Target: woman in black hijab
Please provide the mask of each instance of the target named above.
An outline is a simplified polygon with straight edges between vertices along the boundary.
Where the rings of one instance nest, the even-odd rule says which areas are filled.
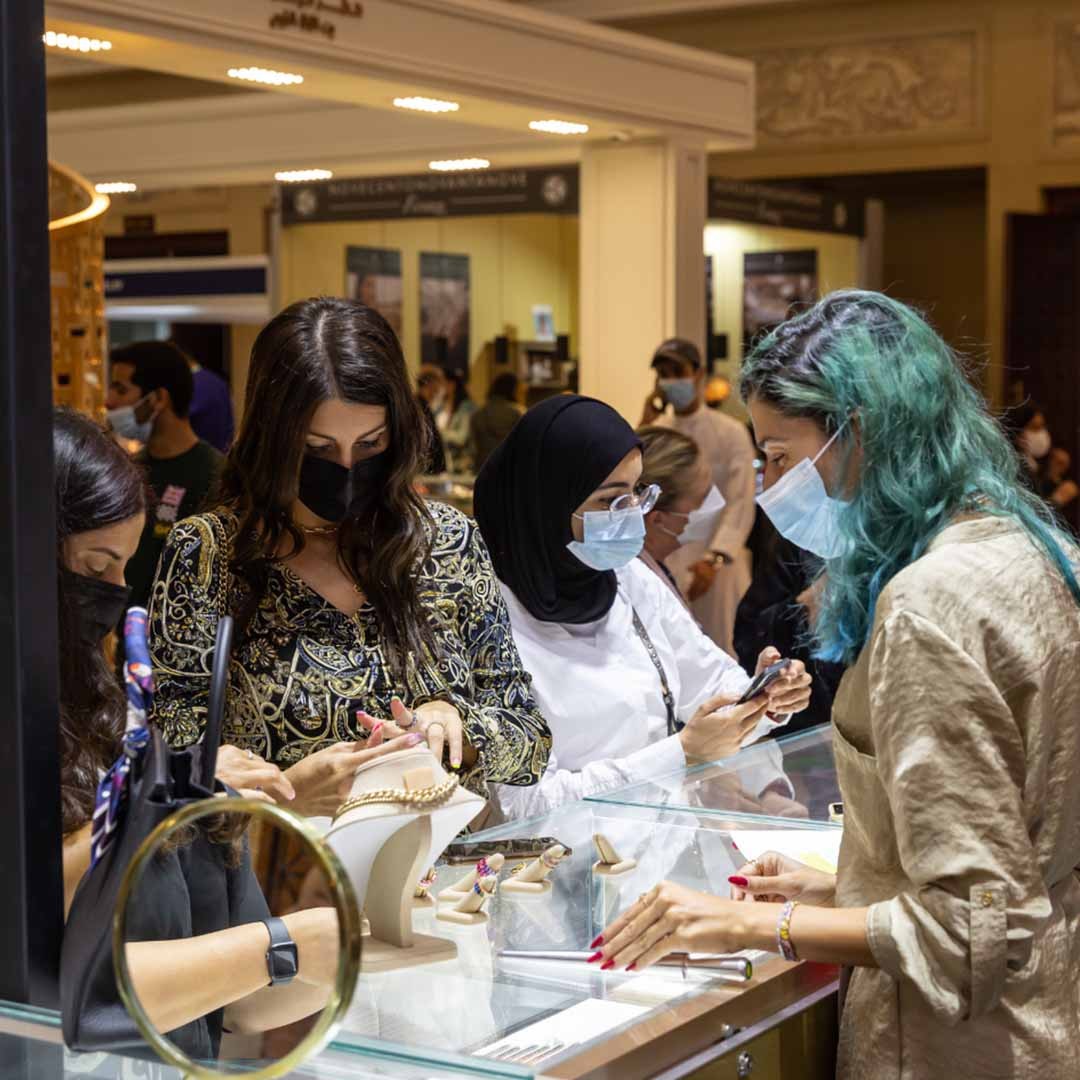
[[[688,612],[637,557],[644,543],[644,517],[660,493],[640,485],[642,462],[639,438],[621,416],[604,403],[572,394],[548,399],[525,414],[483,469],[475,486],[475,514],[501,583],[524,666],[532,674],[534,697],[552,728],[552,759],[540,784],[526,790],[496,785],[495,797],[505,818],[539,814],[565,801],[677,770],[691,757],[713,760],[730,754],[774,725],[765,715],[800,712],[809,701],[809,677],[797,661],[767,693],[742,706],[736,704],[751,678],[703,634]],[[771,760],[743,779],[742,809],[779,813],[792,810],[790,786]],[[758,667],[780,658],[774,649],[765,650]]]

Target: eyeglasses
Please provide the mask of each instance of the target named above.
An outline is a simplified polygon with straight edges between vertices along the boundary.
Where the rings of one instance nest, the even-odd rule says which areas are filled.
[[[656,483],[645,486],[640,486],[632,492],[617,497],[606,510],[589,511],[593,513],[607,513],[612,514],[636,508],[641,510],[643,515],[647,514],[654,509],[662,493],[662,489]],[[578,517],[583,517],[583,515],[574,515]]]

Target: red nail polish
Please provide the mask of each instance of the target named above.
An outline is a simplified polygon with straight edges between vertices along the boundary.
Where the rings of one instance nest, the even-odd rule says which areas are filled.
[[[739,875],[733,875],[728,878],[729,883],[740,888],[746,888],[749,883],[747,878]]]
[[[630,964],[626,970],[629,972],[636,971],[636,961]]]
[[[589,947],[593,949],[597,948],[603,944],[604,940],[603,935],[598,935],[591,943]]]
[[[602,952],[598,951],[588,958],[587,963],[593,963],[602,958],[603,956]]]
[[[601,971],[605,971],[610,969],[614,967],[614,961],[609,959],[606,963],[601,966]]]

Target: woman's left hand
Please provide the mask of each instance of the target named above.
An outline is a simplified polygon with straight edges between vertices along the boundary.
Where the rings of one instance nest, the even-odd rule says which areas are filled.
[[[663,882],[647,893],[602,932],[597,944],[601,954],[602,970],[640,970],[653,965],[672,953],[730,953],[750,945],[747,919],[756,915],[753,906],[699,892],[673,882]]]
[[[765,691],[769,701],[768,712],[775,715],[781,715],[799,713],[808,707],[811,697],[812,676],[806,671],[805,663],[798,660],[789,660],[783,674]],[[775,647],[769,646],[760,654],[755,675],[759,674],[772,664],[781,659],[781,654]]]

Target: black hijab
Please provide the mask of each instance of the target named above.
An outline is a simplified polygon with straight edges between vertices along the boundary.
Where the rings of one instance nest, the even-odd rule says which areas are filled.
[[[616,573],[596,571],[584,565],[566,547],[572,539],[571,515],[629,453],[642,445],[632,428],[615,410],[600,401],[576,395],[561,395],[543,401],[526,413],[486,463],[475,483],[474,512],[497,574],[534,617],[545,622],[584,624],[604,617],[612,606],[616,592]]]

